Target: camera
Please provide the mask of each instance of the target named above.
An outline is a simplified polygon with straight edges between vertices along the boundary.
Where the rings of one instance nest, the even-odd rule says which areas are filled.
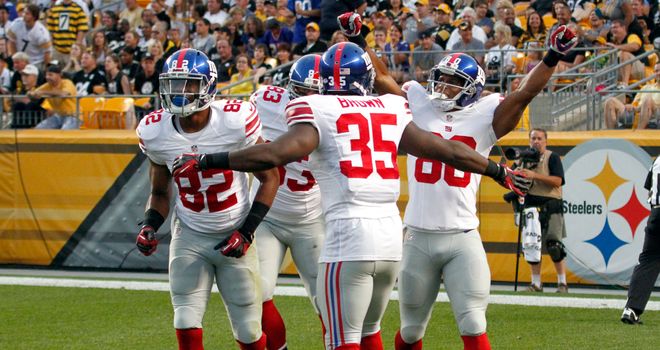
[[[534,148],[531,148],[520,150],[512,147],[505,150],[505,155],[508,159],[512,160],[516,160],[520,159],[525,162],[536,163],[540,162],[540,157],[541,155],[539,151]]]
[[[539,151],[534,148],[529,148],[521,150],[512,147],[505,150],[505,158],[512,160],[521,160],[521,166],[526,169],[534,169],[538,164],[540,160],[541,155]]]

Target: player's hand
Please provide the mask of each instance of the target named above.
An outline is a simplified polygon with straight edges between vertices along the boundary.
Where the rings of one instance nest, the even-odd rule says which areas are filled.
[[[156,251],[158,243],[155,237],[155,231],[152,226],[147,225],[143,225],[137,237],[136,244],[139,251],[145,256],[149,256]]]
[[[204,163],[203,158],[206,156],[203,154],[199,154],[185,153],[175,159],[173,163],[172,169],[172,173],[173,177],[185,176],[191,172],[195,173],[200,170],[206,170],[202,168]]]
[[[512,191],[520,196],[524,196],[529,190],[531,186],[532,182],[522,171],[512,170],[507,166],[503,164],[499,164],[500,167],[502,167],[499,172],[497,177],[494,178],[500,185]]]
[[[565,25],[561,25],[553,31],[550,36],[549,45],[550,43],[550,49],[562,55],[564,55],[574,47],[576,46],[578,39],[574,31]]]
[[[251,244],[253,240],[253,234],[247,235],[247,236],[238,231],[234,231],[230,236],[218,244],[214,248],[215,250],[219,250],[222,254],[229,257],[240,258],[245,255]]]
[[[362,21],[361,17],[358,13],[352,12],[347,12],[338,16],[337,20],[339,27],[343,34],[349,37],[354,37],[360,34],[362,25]]]

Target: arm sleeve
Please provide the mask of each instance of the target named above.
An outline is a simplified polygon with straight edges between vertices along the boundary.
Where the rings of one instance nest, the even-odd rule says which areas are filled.
[[[561,178],[562,180],[562,185],[566,184],[565,183],[564,172],[560,157],[555,153],[553,152],[550,157],[548,165],[549,167],[549,174],[552,176],[557,176]]]

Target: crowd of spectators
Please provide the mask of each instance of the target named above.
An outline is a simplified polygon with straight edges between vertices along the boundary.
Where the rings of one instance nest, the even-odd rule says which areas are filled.
[[[231,86],[224,93],[247,96],[261,84],[286,85],[291,61],[309,53],[321,53],[334,43],[347,40],[337,28],[336,16],[347,11],[356,11],[363,14],[367,42],[379,55],[399,83],[412,78],[424,82],[430,69],[448,51],[468,51],[484,66],[490,89],[507,89],[501,84],[507,74],[525,74],[539,62],[550,32],[558,25],[565,24],[575,29],[581,39],[579,48],[563,58],[557,70],[561,72],[576,66],[603,50],[618,49],[618,60],[626,61],[653,49],[653,42],[660,34],[660,15],[657,1],[641,0],[539,0],[528,2],[505,0],[150,0],[125,0],[114,7],[104,8],[110,0],[42,0],[13,3],[7,0],[0,0],[0,86],[2,94],[27,95],[31,98],[4,99],[3,110],[42,113],[49,115],[70,116],[70,110],[56,110],[63,104],[48,99],[67,99],[65,95],[52,96],[47,93],[33,93],[48,90],[45,86],[54,82],[48,76],[59,75],[64,84],[72,83],[77,97],[96,94],[153,95],[158,92],[158,76],[166,58],[180,48],[194,48],[205,52],[218,68],[218,84]],[[657,58],[651,56],[619,69],[619,87],[625,90],[631,83],[651,74]],[[153,107],[154,99],[141,106],[147,110]]]

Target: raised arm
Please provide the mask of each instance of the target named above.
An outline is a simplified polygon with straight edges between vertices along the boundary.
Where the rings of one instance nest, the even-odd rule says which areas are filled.
[[[359,14],[352,12],[347,12],[337,17],[339,27],[343,34],[347,36],[351,42],[355,43],[367,52],[371,60],[376,74],[374,82],[374,88],[378,94],[385,94],[389,93],[405,97],[405,93],[401,89],[394,79],[389,73],[386,65],[367,44],[361,33],[362,22]]]
[[[514,129],[527,106],[544,88],[554,72],[556,66],[562,56],[575,46],[577,42],[577,38],[574,32],[566,26],[562,25],[557,28],[551,35],[549,39],[550,47],[542,62],[537,65],[522,81],[518,89],[505,98],[494,111],[493,128],[498,139]]]

